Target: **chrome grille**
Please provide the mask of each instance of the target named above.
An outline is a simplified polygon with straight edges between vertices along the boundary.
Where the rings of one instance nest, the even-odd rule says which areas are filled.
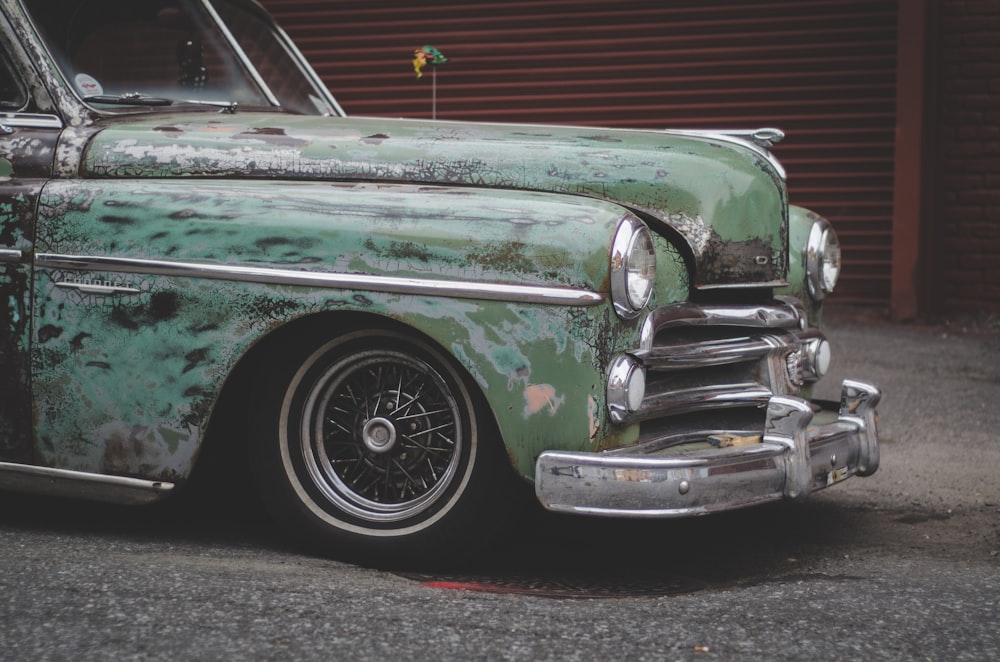
[[[768,401],[775,394],[795,394],[803,383],[800,357],[805,341],[822,337],[818,330],[807,328],[805,311],[796,300],[781,300],[768,305],[703,306],[686,303],[664,307],[652,312],[644,323],[640,347],[629,353],[641,363],[646,373],[645,395],[638,411],[618,414],[619,423],[641,422],[640,444],[670,438],[680,442],[705,433],[742,431],[759,433]]]

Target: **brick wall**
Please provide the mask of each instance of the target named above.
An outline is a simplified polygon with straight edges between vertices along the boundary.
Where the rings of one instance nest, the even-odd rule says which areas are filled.
[[[938,151],[940,156],[940,187],[933,245],[929,246],[928,254],[937,266],[938,278],[935,289],[941,299],[935,307],[940,312],[1000,311],[1000,0],[944,0],[941,10],[939,62],[940,84]]]

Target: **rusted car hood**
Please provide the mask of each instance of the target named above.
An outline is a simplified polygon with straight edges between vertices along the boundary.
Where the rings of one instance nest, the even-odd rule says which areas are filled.
[[[759,152],[719,139],[663,132],[521,125],[501,125],[366,118],[329,118],[248,113],[225,116],[201,113],[116,120],[93,136],[80,167],[82,177],[252,177],[274,179],[407,182],[546,191],[608,199],[642,213],[660,233],[682,237],[694,261],[693,282],[697,287],[770,285],[784,281],[787,271],[787,197],[781,177]]]

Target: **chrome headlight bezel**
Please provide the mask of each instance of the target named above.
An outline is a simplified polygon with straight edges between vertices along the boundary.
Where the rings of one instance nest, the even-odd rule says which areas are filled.
[[[612,303],[618,315],[625,319],[635,318],[648,304],[652,295],[656,272],[656,254],[652,234],[642,221],[630,215],[625,217],[619,225],[612,243],[610,258],[610,282]]]
[[[839,240],[831,224],[826,219],[820,218],[811,227],[806,250],[806,272],[809,294],[816,301],[821,301],[834,290],[841,271],[841,250]]]

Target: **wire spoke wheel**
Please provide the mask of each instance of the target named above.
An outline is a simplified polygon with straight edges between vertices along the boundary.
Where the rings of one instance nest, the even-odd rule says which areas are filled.
[[[310,481],[325,498],[346,513],[368,522],[397,522],[429,509],[442,497],[455,476],[462,457],[462,413],[445,380],[425,361],[396,351],[374,350],[348,356],[330,366],[313,384],[302,413],[301,453]]]
[[[475,390],[475,384],[449,355],[411,330],[391,328],[352,329],[332,339],[305,338],[301,346],[273,353],[252,412],[252,467],[266,507],[288,533],[335,556],[368,564],[399,565],[455,558],[456,551],[479,549],[495,538],[516,515],[515,490],[516,478],[482,394]]]

